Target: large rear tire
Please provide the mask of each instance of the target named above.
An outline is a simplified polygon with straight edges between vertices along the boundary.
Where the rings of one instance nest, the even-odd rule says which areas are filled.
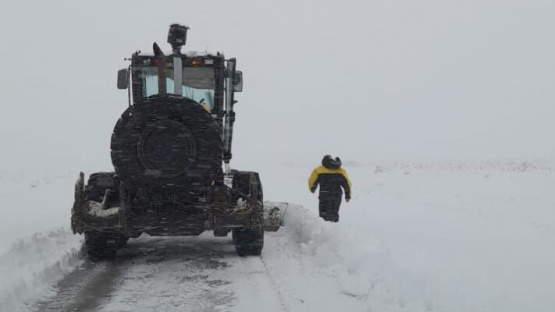
[[[239,256],[247,256],[252,255],[256,256],[261,255],[264,243],[264,230],[244,229],[235,229],[233,233],[235,244],[236,251]]]
[[[85,232],[85,250],[89,259],[93,261],[108,260],[115,258],[117,249],[125,246],[129,238],[123,234],[111,232],[103,232],[102,230],[94,231],[90,230]],[[110,194],[107,199],[107,208],[118,206],[120,202],[118,188],[118,180],[114,172],[99,172],[90,175],[84,193],[84,197],[85,201],[91,201],[102,202],[106,190],[110,190]]]
[[[234,241],[237,254],[241,256],[247,256],[251,255],[256,256],[261,255],[264,243],[263,214],[263,200],[262,187],[258,172],[235,171],[233,181],[233,194],[232,196],[235,201],[240,198],[248,203],[252,211],[254,223],[251,228],[241,228],[233,230],[232,235]]]
[[[89,232],[85,232],[85,248],[88,258],[93,261],[110,260],[115,258],[118,247],[118,235],[113,235],[109,233],[91,231]]]

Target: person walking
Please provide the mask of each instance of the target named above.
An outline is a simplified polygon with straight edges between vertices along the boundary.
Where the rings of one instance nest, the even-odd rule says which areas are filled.
[[[313,170],[309,178],[308,183],[309,190],[314,193],[319,185],[319,216],[323,218],[326,221],[335,222],[339,222],[339,214],[338,214],[341,203],[343,191],[345,195],[345,201],[349,203],[351,196],[351,182],[349,179],[346,170],[340,166],[342,166],[341,160],[337,156],[334,160],[330,155],[325,155],[322,160],[322,164]]]

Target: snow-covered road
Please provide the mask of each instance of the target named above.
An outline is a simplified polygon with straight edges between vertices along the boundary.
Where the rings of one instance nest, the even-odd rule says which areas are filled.
[[[259,257],[241,258],[236,255],[231,239],[214,238],[207,235],[199,237],[160,238],[148,237],[132,240],[127,247],[118,252],[118,257],[115,261],[95,263],[86,260],[73,272],[60,281],[55,288],[57,294],[38,303],[37,311],[246,311],[248,306],[263,307],[265,311],[288,311],[282,301],[270,274]]]
[[[27,305],[26,311],[169,311],[252,311],[258,309],[271,312],[283,312],[315,310],[325,311],[348,307],[355,310],[363,310],[369,295],[367,286],[360,290],[347,287],[338,291],[336,282],[349,284],[351,279],[356,278],[356,267],[348,268],[339,254],[344,247],[335,245],[344,238],[332,225],[324,223],[303,207],[289,204],[288,228],[277,233],[267,233],[265,252],[261,257],[237,257],[231,238],[216,238],[209,231],[198,237],[142,237],[130,240],[126,248],[119,250],[115,261],[92,262],[77,255],[80,263],[73,272],[62,278],[41,300]],[[299,250],[308,247],[306,243],[323,251],[330,265],[322,262],[310,252]]]

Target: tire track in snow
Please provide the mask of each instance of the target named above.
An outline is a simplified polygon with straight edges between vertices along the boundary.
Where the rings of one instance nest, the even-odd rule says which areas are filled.
[[[266,261],[265,261],[263,256],[259,258],[264,267],[267,276],[275,290],[277,294],[277,297],[284,312],[291,312],[291,311],[288,307],[285,302],[285,298],[281,290],[281,288],[276,281],[272,274]]]
[[[111,263],[107,262],[103,263],[93,263],[89,261],[85,261],[85,263],[60,281],[54,288],[57,292],[54,297],[37,303],[35,311],[39,312],[90,311],[95,311],[110,295],[117,280],[122,274],[122,263]]]
[[[122,256],[128,264],[124,274],[113,291],[110,300],[97,311],[207,311],[230,311],[235,298],[228,279],[225,273],[229,266],[225,259],[235,254],[233,247],[229,239],[186,237],[174,237],[170,238],[151,238],[139,239],[137,244],[131,244]]]
[[[282,293],[278,285],[273,278],[268,268],[263,261],[261,257],[246,257],[244,258],[238,257],[232,260],[232,268],[235,292],[239,296],[233,311],[256,311],[262,308],[266,312],[291,312],[286,304]]]
[[[215,238],[210,235],[200,237],[142,238],[131,240],[127,248],[118,251],[118,257],[113,261],[95,263],[85,260],[83,264],[53,287],[56,294],[35,304],[30,311],[42,312],[61,311],[119,311],[190,311],[221,312],[248,311],[250,307],[270,312],[291,312],[286,304],[282,293],[268,267],[261,258],[255,257],[242,258],[236,255],[232,241],[228,238]]]

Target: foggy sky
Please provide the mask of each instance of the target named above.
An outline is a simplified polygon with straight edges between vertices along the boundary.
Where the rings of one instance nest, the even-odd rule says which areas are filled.
[[[233,152],[241,167],[255,160],[262,166],[271,166],[276,159],[320,159],[325,152],[351,159],[423,158],[446,159],[474,158],[555,157],[554,131],[555,67],[555,2],[534,0],[522,1],[389,0],[371,1],[240,1],[125,1],[11,1],[0,4],[0,57],[3,61],[0,83],[2,94],[0,119],[1,169],[60,168],[91,171],[110,170],[109,141],[113,126],[127,105],[127,92],[116,89],[116,71],[129,65],[124,59],[137,50],[150,51],[153,40],[170,50],[165,40],[170,23],[187,24],[190,28],[186,50],[221,52],[238,60],[238,68],[244,72],[244,92],[238,95],[237,116]]]

